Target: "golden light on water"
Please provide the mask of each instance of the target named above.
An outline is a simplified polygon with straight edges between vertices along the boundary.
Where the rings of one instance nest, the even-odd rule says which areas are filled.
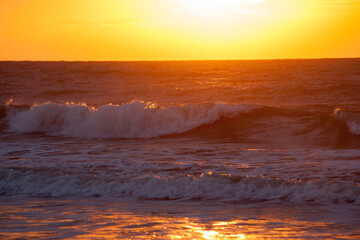
[[[204,208],[200,205],[188,206],[183,208],[175,203],[158,203],[151,206],[152,201],[135,204],[116,201],[108,202],[101,200],[54,200],[50,202],[46,199],[27,202],[9,207],[4,205],[0,205],[0,217],[7,216],[2,222],[2,228],[9,229],[5,232],[0,232],[0,238],[8,239],[19,238],[28,238],[47,239],[51,238],[74,239],[115,239],[119,238],[134,239],[194,239],[217,240],[267,239],[271,238],[275,239],[304,238],[327,238],[358,239],[358,230],[352,230],[352,235],[345,231],[343,225],[335,225],[330,221],[320,221],[313,218],[309,221],[299,219],[295,216],[307,214],[302,208],[293,208],[286,206],[264,206],[255,208],[250,206],[243,209],[234,206],[234,209],[217,207],[210,216],[208,211],[212,204]],[[315,216],[324,214],[327,212],[309,213]],[[21,228],[26,221],[26,228]],[[249,213],[252,217],[246,217]],[[214,219],[215,215],[220,219]],[[279,211],[280,207],[284,211]],[[19,232],[19,228],[24,229]]]
[[[35,227],[25,232],[11,232],[3,233],[2,236],[8,238],[16,238],[29,237],[42,238],[46,237],[55,238],[62,235],[64,236],[68,235],[72,239],[114,239],[118,238],[147,239],[193,239],[218,240],[265,239],[269,237],[273,238],[282,239],[291,238],[308,234],[313,238],[315,233],[306,233],[307,228],[319,229],[328,227],[326,223],[309,223],[288,219],[286,225],[292,226],[280,226],[272,228],[271,225],[280,220],[273,218],[269,218],[261,220],[240,220],[236,221],[204,223],[195,218],[190,219],[186,217],[156,216],[130,215],[126,213],[120,214],[110,214],[110,213],[94,215],[90,218],[77,223],[72,212],[64,213],[63,218],[70,218],[74,217],[74,219],[63,219],[53,218],[43,219],[13,218],[13,221],[22,221],[27,220],[30,225]],[[44,229],[40,226],[54,225],[60,226],[57,230],[53,228],[53,230]],[[328,236],[327,234],[319,232],[315,236],[320,238]],[[347,236],[347,239],[357,239]],[[338,234],[336,236],[343,236]]]
[[[182,227],[183,231],[182,233],[168,235],[172,239],[182,239],[186,238],[201,239],[211,240],[224,239],[235,239],[237,240],[246,239],[245,235],[237,232],[241,232],[241,226],[236,226],[236,222],[215,222],[208,226],[203,226],[197,223],[191,221],[187,218],[185,218],[185,225]],[[227,228],[232,227],[230,225],[235,225],[234,233],[228,233],[224,232]]]

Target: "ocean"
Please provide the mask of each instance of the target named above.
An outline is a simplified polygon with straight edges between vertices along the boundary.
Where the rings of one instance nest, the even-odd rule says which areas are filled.
[[[185,61],[100,62],[0,62],[0,238],[5,239],[281,239],[360,239],[360,59],[314,59],[308,60]]]

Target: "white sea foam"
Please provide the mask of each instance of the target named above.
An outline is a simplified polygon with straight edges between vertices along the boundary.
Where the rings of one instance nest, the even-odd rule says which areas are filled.
[[[148,103],[136,101],[130,103],[119,105],[107,105],[96,108],[89,107],[84,104],[77,104],[69,103],[65,104],[47,103],[40,105],[33,106],[29,110],[15,113],[9,113],[8,118],[11,132],[27,133],[30,132],[44,132],[53,135],[60,135],[73,137],[96,138],[147,138],[165,135],[185,132],[205,124],[213,123],[221,117],[231,117],[241,112],[247,112],[259,106],[253,105],[246,105],[244,104],[232,105],[220,103],[214,104],[203,104],[198,106],[190,104],[182,106],[171,106],[167,108],[159,107],[152,103]]]
[[[345,121],[351,133],[356,135],[360,135],[360,113],[357,112],[345,111],[338,108],[336,109],[335,109],[334,113],[336,117],[337,118],[343,121]]]
[[[357,122],[347,122],[350,132],[356,135],[360,135],[360,121],[359,123]]]
[[[50,174],[45,172],[39,171],[20,169],[8,169],[0,172],[0,193],[6,195],[13,195],[24,194],[32,196],[73,197],[131,197],[151,199],[205,199],[260,200],[276,200],[294,202],[312,201],[319,202],[340,202],[360,204],[360,188],[356,186],[323,182],[292,182],[281,180],[242,176],[233,177],[228,175],[206,174],[196,178],[189,176],[166,177],[152,176],[123,176],[111,177],[106,175],[76,174],[64,174],[55,171]]]

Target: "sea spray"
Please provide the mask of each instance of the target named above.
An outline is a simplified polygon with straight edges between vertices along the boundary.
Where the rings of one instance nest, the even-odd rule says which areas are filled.
[[[149,138],[172,134],[185,132],[205,124],[210,124],[222,117],[233,117],[240,113],[248,112],[261,106],[242,104],[232,105],[223,103],[194,105],[190,104],[179,106],[159,107],[153,103],[149,103],[138,101],[135,101],[120,105],[105,105],[98,108],[89,107],[85,104],[76,104],[72,103],[60,104],[50,102],[40,105],[34,105],[28,110],[8,114],[9,128],[11,132],[25,133],[34,132],[43,132],[52,135],[59,135],[71,137],[98,138]]]

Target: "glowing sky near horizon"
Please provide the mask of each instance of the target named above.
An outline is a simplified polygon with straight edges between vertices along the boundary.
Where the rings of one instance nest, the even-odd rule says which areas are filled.
[[[165,60],[220,59],[257,59],[282,58],[360,57],[360,0],[197,0],[25,0],[0,1],[0,60]]]

